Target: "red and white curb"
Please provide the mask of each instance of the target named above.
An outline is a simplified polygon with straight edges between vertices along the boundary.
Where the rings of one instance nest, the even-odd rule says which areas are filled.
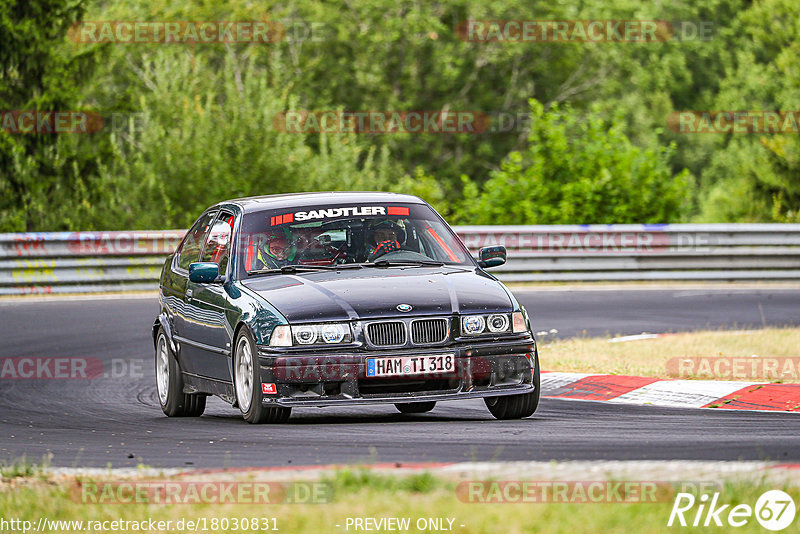
[[[542,396],[552,398],[604,401],[612,403],[650,405],[672,407],[707,408],[769,411],[800,412],[800,384],[781,384],[704,380],[669,380],[645,377],[612,375],[596,375],[581,373],[543,372],[541,378]]]

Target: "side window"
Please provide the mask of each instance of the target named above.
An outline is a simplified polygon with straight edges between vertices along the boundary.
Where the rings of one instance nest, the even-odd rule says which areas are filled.
[[[190,263],[198,262],[201,250],[206,234],[210,228],[210,224],[216,212],[207,213],[200,217],[188,232],[179,252],[178,253],[178,267],[187,271]]]
[[[205,262],[213,262],[219,264],[219,271],[223,276],[226,272],[229,258],[230,246],[234,217],[230,213],[221,212],[212,226],[202,253],[200,261]]]

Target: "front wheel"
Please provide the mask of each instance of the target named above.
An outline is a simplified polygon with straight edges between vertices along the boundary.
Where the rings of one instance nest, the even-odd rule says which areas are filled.
[[[234,358],[233,362],[236,399],[244,419],[250,424],[273,423],[282,423],[289,419],[291,412],[291,408],[281,407],[263,407],[260,374],[258,370],[258,360],[254,342],[248,331],[243,327],[236,339]]]
[[[206,395],[198,394],[183,394],[183,381],[179,364],[169,345],[164,329],[160,327],[156,339],[155,369],[156,373],[158,399],[163,412],[170,417],[197,417],[203,414],[206,404]]]
[[[436,404],[435,400],[428,402],[397,403],[396,402],[395,406],[400,413],[409,414],[424,413],[433,410]]]
[[[533,392],[524,394],[484,398],[484,401],[491,414],[497,419],[503,420],[512,419],[519,419],[531,416],[536,410],[538,406],[540,398],[540,374],[539,370],[538,353],[534,358],[534,363],[535,367],[533,377],[533,382],[535,389]]]

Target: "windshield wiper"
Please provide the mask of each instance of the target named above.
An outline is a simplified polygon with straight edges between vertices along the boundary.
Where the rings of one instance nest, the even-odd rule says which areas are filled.
[[[248,275],[265,274],[289,274],[302,272],[325,271],[357,268],[361,268],[361,265],[357,264],[339,264],[335,265],[288,265],[278,268],[263,269],[246,272]]]
[[[433,260],[380,260],[380,259],[372,263],[365,263],[360,265],[367,266],[381,267],[404,266],[441,266],[446,265],[442,262]]]

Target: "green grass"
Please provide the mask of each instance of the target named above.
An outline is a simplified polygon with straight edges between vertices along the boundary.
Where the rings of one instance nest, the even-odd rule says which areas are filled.
[[[630,504],[478,504],[461,501],[456,492],[457,483],[426,472],[403,477],[375,473],[365,469],[355,468],[336,471],[320,480],[334,487],[333,501],[327,504],[293,504],[257,505],[242,504],[162,505],[151,504],[107,505],[82,504],[69,492],[76,479],[47,480],[37,477],[22,485],[4,485],[0,491],[0,517],[28,520],[35,524],[41,516],[54,520],[158,520],[200,519],[257,517],[277,519],[278,531],[291,534],[353,532],[344,528],[348,517],[411,517],[411,532],[419,532],[414,525],[418,518],[454,518],[454,533],[521,533],[546,532],[550,534],[656,532],[689,530],[693,532],[728,532],[731,528],[666,527],[673,502]],[[743,503],[753,506],[765,490],[784,489],[800,504],[800,492],[797,488],[777,488],[764,482],[738,483],[719,484],[720,502],[733,505]],[[763,531],[753,518],[748,525],[734,530],[745,533]],[[247,532],[241,529],[228,529],[234,532]]]
[[[323,477],[321,481],[330,484],[335,494],[346,494],[355,493],[364,489],[379,492],[430,493],[437,489],[445,487],[452,489],[454,485],[436,477],[429,472],[425,472],[402,477],[381,474],[365,468],[357,467],[350,469],[341,469]]]
[[[49,466],[52,455],[45,455],[40,463],[30,462],[24,455],[20,458],[9,462],[0,462],[0,479],[28,478],[33,477],[39,477],[43,476]]]

